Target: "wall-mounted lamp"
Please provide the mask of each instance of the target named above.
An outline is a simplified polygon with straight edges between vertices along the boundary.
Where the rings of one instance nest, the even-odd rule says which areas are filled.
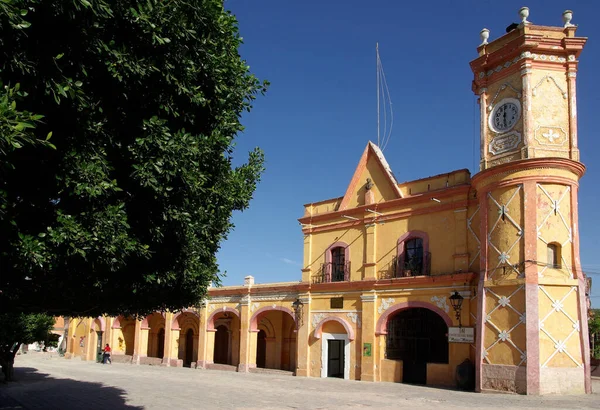
[[[292,304],[292,309],[293,307],[295,317],[296,325],[296,330],[297,330],[302,326],[303,322],[303,303],[300,299],[296,299]]]
[[[462,327],[461,320],[461,312],[462,304],[464,299],[462,295],[460,295],[456,290],[453,295],[449,298],[452,306],[455,312],[455,316],[459,323],[459,327]]]

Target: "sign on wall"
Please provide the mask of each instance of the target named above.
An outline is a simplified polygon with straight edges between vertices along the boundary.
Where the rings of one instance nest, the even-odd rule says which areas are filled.
[[[475,337],[475,329],[472,327],[449,327],[448,336],[448,341],[456,343],[474,343]]]
[[[371,343],[364,343],[363,350],[363,356],[368,357],[372,356],[371,355]]]

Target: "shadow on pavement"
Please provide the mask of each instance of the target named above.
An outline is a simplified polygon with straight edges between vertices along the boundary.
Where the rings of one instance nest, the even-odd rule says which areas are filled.
[[[126,404],[127,394],[124,390],[100,383],[79,381],[71,379],[56,378],[29,367],[15,367],[14,382],[0,383],[0,409],[72,409],[143,409],[143,407],[134,406]]]

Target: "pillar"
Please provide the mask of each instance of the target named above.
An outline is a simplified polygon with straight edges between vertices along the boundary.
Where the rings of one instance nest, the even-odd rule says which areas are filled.
[[[146,332],[146,345],[144,350],[141,343],[142,333],[141,322],[138,318],[135,322],[134,341],[133,363],[140,365],[140,357],[146,357],[147,349],[147,329]]]
[[[377,336],[375,335],[376,317],[376,306],[377,296],[374,292],[370,292],[361,295],[362,314],[361,333],[361,340],[364,345],[360,348],[363,353],[361,363],[361,381],[377,381],[377,368],[379,353],[379,347],[377,344]],[[371,356],[364,356],[364,347],[367,343],[371,345]]]
[[[250,332],[250,324],[251,314],[249,310],[249,305],[251,301],[249,295],[245,295],[240,302],[240,340],[239,359],[238,372],[248,372],[250,368],[256,368],[256,363],[257,332]]]
[[[173,314],[170,312],[165,312],[165,327],[164,350],[164,354],[162,360],[162,366],[171,366],[171,360],[173,359],[172,355],[173,345],[175,344],[173,338],[173,331],[171,325],[173,318]]]
[[[208,305],[205,300],[204,306],[199,310],[199,328],[198,337],[197,364],[197,368],[206,368],[207,356],[207,337],[209,332],[207,330],[208,311],[207,307]],[[214,331],[213,333],[212,333],[214,338]],[[214,339],[213,341],[213,347],[214,345]]]
[[[302,320],[297,331],[296,350],[296,363],[295,376],[310,377],[310,350],[309,346],[310,328],[311,304],[311,298],[309,293],[304,295],[299,295],[299,300],[303,303],[302,314]]]

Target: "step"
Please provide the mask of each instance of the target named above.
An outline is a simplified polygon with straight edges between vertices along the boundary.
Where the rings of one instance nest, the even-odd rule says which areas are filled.
[[[285,376],[293,376],[294,372],[293,371],[289,371],[277,369],[261,368],[252,368],[248,370],[250,373],[265,374],[273,374]]]
[[[210,363],[212,364],[207,364],[205,368],[213,370],[232,371],[237,371],[237,366],[222,364]]]

